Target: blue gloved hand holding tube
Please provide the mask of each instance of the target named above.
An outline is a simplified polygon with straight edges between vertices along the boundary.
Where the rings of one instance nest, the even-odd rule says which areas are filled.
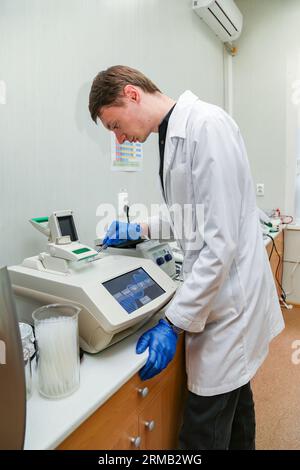
[[[129,223],[116,220],[112,222],[107,232],[105,237],[102,242],[102,246],[117,246],[124,243],[127,240],[140,240],[142,233],[142,229],[140,224],[134,223]]]
[[[167,321],[161,319],[156,326],[145,332],[139,339],[136,346],[136,353],[139,354],[143,353],[149,347],[149,354],[148,359],[144,367],[140,370],[139,374],[142,380],[150,379],[162,371],[174,357],[176,350],[178,335]]]

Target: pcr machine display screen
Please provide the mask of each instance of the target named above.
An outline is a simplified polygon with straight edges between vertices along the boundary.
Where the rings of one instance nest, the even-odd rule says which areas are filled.
[[[139,268],[132,271],[105,282],[102,284],[126,311],[129,314],[163,294],[166,292],[145,272],[143,268]]]
[[[75,226],[73,216],[71,215],[67,215],[69,216],[61,216],[57,218],[59,226],[61,233],[62,236],[69,235],[72,242],[73,241],[77,241],[78,239]]]

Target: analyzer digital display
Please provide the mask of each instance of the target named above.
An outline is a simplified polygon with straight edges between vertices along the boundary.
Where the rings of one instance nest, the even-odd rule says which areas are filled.
[[[148,275],[143,268],[139,268],[119,276],[103,283],[102,284],[125,310],[129,314],[133,312],[165,293],[165,291]]]
[[[72,215],[68,215],[66,216],[58,216],[57,219],[61,233],[62,236],[66,236],[69,235],[71,240],[72,241],[76,241],[78,240],[78,236],[76,230],[73,217]]]

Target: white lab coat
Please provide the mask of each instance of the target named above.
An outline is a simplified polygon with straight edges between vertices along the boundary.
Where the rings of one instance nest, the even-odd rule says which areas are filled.
[[[285,327],[257,215],[256,200],[244,143],[238,127],[231,117],[219,107],[200,101],[192,92],[186,91],[180,97],[170,117],[166,139],[164,159],[164,197],[169,208],[173,203],[192,204],[194,216],[196,204],[204,204],[204,235],[201,245],[196,249],[189,244],[188,238],[179,241],[184,253],[183,271],[185,280],[167,309],[166,316],[176,325],[186,331],[186,365],[189,390],[198,395],[209,396],[228,392],[245,384],[252,378],[267,355],[269,342]],[[174,234],[177,230],[176,221],[171,216]],[[153,220],[149,231],[157,229]],[[197,230],[195,219],[193,215],[193,230]]]

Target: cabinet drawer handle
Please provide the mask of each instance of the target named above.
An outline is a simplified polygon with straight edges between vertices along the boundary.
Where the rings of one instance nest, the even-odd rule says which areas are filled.
[[[144,398],[148,395],[149,391],[148,387],[143,387],[145,388],[140,388],[138,389],[138,393]]]
[[[141,437],[139,436],[135,437],[130,438],[130,440],[135,448],[139,448],[141,444]]]
[[[155,421],[153,420],[149,420],[151,421],[145,421],[145,423],[144,423],[146,428],[147,428],[148,431],[153,431],[153,430],[155,427]]]

